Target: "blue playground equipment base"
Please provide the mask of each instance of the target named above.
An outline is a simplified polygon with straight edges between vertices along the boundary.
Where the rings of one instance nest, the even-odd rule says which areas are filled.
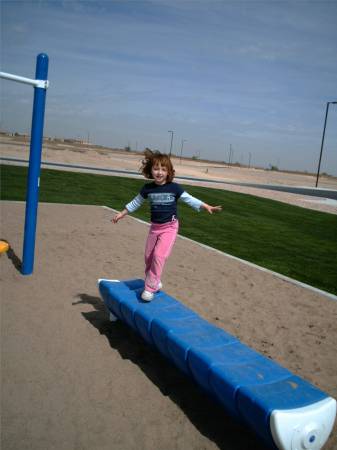
[[[110,313],[111,320],[121,319],[136,331],[150,344],[156,348],[186,374],[190,376],[205,390],[219,401],[231,416],[247,424],[270,448],[284,450],[320,450],[327,440],[334,424],[336,413],[336,401],[320,390],[269,359],[243,344],[238,339],[205,320],[175,299],[162,291],[157,293],[152,302],[142,302],[141,295],[144,288],[144,280],[137,279],[124,281],[103,279],[98,281],[99,291]]]

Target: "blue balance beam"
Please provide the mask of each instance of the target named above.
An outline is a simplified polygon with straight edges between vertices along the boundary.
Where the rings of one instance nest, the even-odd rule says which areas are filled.
[[[142,336],[144,340],[156,348],[182,371],[193,378],[201,387],[222,404],[226,411],[234,418],[245,423],[271,448],[283,450],[318,450],[322,448],[332,430],[336,414],[336,401],[325,393],[278,364],[250,348],[228,333],[203,319],[196,313],[162,291],[157,293],[152,303],[142,301],[141,296],[145,281],[138,279],[124,281],[100,279],[98,283],[100,293],[111,315],[111,319],[119,319],[126,323]]]

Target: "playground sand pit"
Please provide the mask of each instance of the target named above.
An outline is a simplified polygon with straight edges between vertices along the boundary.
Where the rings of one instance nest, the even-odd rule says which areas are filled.
[[[221,449],[228,450],[265,449],[252,433],[232,420],[189,379],[184,376],[124,324],[110,323],[96,286],[97,278],[125,279],[143,277],[143,250],[148,226],[129,217],[117,225],[111,225],[112,211],[102,207],[49,204],[40,204],[38,223],[34,275],[22,276],[17,268],[21,258],[24,215],[24,204],[19,202],[1,202],[1,238],[11,243],[11,252],[1,255],[2,349],[2,448],[9,450],[70,450],[132,450],[139,449],[150,450]],[[179,237],[163,276],[164,290],[184,303],[209,321],[236,336],[245,343],[337,398],[337,358],[337,302],[311,290],[296,285]],[[337,449],[336,427],[324,449],[331,450]]]

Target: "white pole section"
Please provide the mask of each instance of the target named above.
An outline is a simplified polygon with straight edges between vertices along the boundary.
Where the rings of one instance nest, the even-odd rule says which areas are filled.
[[[42,88],[47,89],[49,86],[49,81],[47,80],[36,80],[12,74],[3,72],[0,72],[0,78],[2,78],[22,83],[31,85],[38,88]]]

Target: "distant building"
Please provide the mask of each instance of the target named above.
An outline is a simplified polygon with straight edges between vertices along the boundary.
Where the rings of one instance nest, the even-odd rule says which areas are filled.
[[[83,144],[87,141],[76,139],[64,139],[63,141],[64,143],[73,144]]]

